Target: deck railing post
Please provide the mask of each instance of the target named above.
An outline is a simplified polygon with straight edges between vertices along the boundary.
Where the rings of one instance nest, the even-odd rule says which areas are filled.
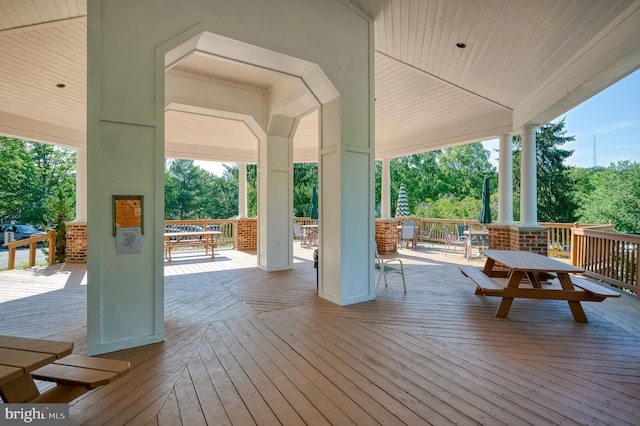
[[[56,244],[56,234],[55,230],[51,230],[48,232],[49,236],[48,240],[49,242],[49,246],[48,261],[49,265],[51,265],[55,264]]]
[[[576,243],[577,242],[577,238],[575,230],[578,229],[578,222],[574,223],[574,229],[572,233],[571,231],[571,242],[570,261],[571,265],[577,266],[577,261],[578,247]]]

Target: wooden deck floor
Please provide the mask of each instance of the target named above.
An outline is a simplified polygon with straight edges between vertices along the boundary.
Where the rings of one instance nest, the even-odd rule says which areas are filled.
[[[423,247],[400,250],[406,265],[407,295],[403,294],[399,277],[390,277],[390,287],[381,287],[375,301],[339,308],[315,295],[315,273],[311,260],[312,250],[296,244],[295,267],[292,271],[266,273],[255,268],[255,254],[228,250],[218,250],[214,261],[207,257],[174,255],[174,261],[165,267],[166,339],[163,343],[117,352],[107,356],[132,362],[132,371],[115,382],[84,395],[70,405],[71,424],[182,424],[186,425],[309,424],[361,425],[384,424],[454,424],[521,425],[569,424],[640,425],[640,302],[631,297],[583,304],[590,323],[576,324],[565,301],[516,300],[507,319],[493,317],[500,299],[474,295],[474,285],[457,271],[457,263],[467,263],[460,254],[444,256],[437,250]],[[82,353],[86,350],[86,279],[83,265],[61,265],[0,273],[0,333],[75,341],[75,352]]]

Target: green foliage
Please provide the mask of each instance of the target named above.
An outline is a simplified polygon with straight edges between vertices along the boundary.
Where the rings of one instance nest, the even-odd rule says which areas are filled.
[[[60,190],[72,208],[75,202],[75,180],[76,160],[75,151],[46,144],[30,142],[0,136],[0,163],[4,171],[0,174],[0,217],[5,221],[11,220],[21,223],[29,223],[35,225],[44,225],[53,213],[50,206]]]
[[[296,163],[294,166],[294,187],[293,200],[294,210],[293,214],[297,217],[310,217],[311,213],[311,209],[312,187],[318,184],[318,170],[317,163]]]
[[[565,123],[564,119],[558,122],[546,124],[537,130],[536,134],[537,190],[537,199],[538,221],[543,222],[550,222],[571,223],[577,219],[576,212],[578,206],[575,183],[571,177],[570,167],[565,165],[564,161],[572,155],[574,151],[558,148],[563,144],[575,140],[575,136],[566,136]],[[513,166],[514,201],[514,219],[519,220],[521,169],[521,137],[517,135],[514,139]]]
[[[395,216],[395,205],[400,185],[404,183],[411,214],[415,216],[442,218],[476,218],[479,212],[484,176],[489,175],[492,188],[497,188],[497,175],[490,161],[490,152],[479,143],[396,158],[390,161],[391,187],[391,216]],[[382,165],[379,160],[376,164],[376,205],[380,204],[381,190],[381,171]],[[477,202],[477,208],[469,205],[474,198]]]
[[[73,218],[73,213],[71,209],[71,204],[67,196],[62,188],[58,188],[57,198],[50,199],[49,206],[51,213],[49,220],[53,222],[56,235],[55,247],[56,261],[58,263],[66,262],[66,222]]]
[[[239,167],[235,165],[224,165],[225,169],[222,176],[217,176],[195,165],[193,160],[170,159],[165,170],[165,219],[172,220],[184,220],[205,218],[224,219],[238,216]],[[247,207],[249,217],[257,215],[257,193],[256,184],[257,170],[255,165],[247,165]]]
[[[588,182],[581,184],[585,187],[590,188],[589,192],[582,193],[581,205],[578,211],[580,217],[578,221],[588,223],[607,223],[612,220],[618,233],[640,234],[640,166],[637,162],[623,161],[616,164],[611,164],[607,169],[599,168],[590,169],[586,179]]]
[[[458,199],[450,195],[441,197],[434,201],[429,199],[419,204],[414,211],[414,216],[429,218],[438,218],[470,220],[475,220],[480,212],[481,204],[481,199],[470,197],[466,197],[462,199]],[[498,198],[497,194],[491,194],[490,200],[493,221],[497,219],[497,202]]]

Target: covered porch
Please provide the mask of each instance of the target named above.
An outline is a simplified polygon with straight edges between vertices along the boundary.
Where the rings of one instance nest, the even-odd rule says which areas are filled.
[[[457,266],[469,262],[462,256],[419,244],[417,249],[400,249],[398,255],[406,264],[407,295],[403,293],[400,277],[389,277],[389,288],[380,287],[375,301],[340,307],[317,296],[311,248],[294,244],[294,269],[269,273],[255,268],[256,252],[219,249],[214,257],[176,254],[171,263],[165,262],[165,342],[104,355],[132,362],[132,372],[113,383],[85,395],[71,404],[71,424],[234,424],[268,423],[297,424],[640,424],[640,311],[633,296],[583,304],[590,323],[576,324],[564,301],[517,300],[506,320],[493,316],[500,299],[474,295],[474,284],[459,272]],[[86,265],[65,264],[0,274],[0,334],[74,341],[76,353],[86,353]],[[469,260],[480,266],[483,260]]]

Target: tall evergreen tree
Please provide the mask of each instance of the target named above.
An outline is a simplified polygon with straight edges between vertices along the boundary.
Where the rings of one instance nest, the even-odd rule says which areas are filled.
[[[536,131],[536,159],[537,181],[537,201],[538,221],[546,222],[573,223],[577,218],[577,209],[578,205],[575,191],[576,187],[570,173],[571,168],[563,162],[572,155],[574,151],[560,148],[564,144],[575,140],[575,136],[566,136],[565,121],[564,119],[554,123],[547,123]],[[513,166],[514,200],[514,219],[519,220],[520,211],[521,153],[521,137],[517,135],[514,139]]]

